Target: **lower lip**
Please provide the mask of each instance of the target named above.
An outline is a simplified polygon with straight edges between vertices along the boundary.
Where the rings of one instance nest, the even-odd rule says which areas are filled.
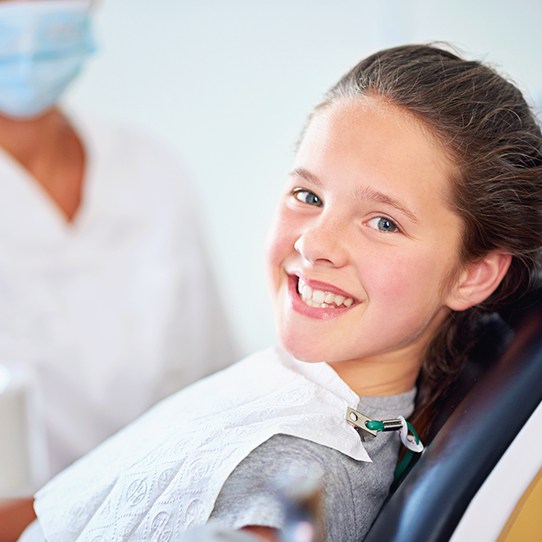
[[[297,290],[298,280],[297,276],[290,276],[288,279],[288,290],[292,308],[295,312],[314,319],[327,320],[338,317],[353,308],[356,304],[349,307],[331,308],[318,308],[309,306],[303,302]]]

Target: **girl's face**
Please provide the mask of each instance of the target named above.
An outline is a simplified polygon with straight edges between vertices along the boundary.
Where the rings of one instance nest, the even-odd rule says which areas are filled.
[[[448,311],[447,298],[454,286],[453,278],[458,268],[462,221],[449,207],[450,183],[454,168],[444,150],[419,121],[401,109],[376,98],[368,97],[362,100],[336,103],[319,111],[309,124],[296,157],[273,227],[268,255],[279,335],[284,346],[296,358],[307,361],[328,361],[356,392],[403,392],[413,385],[421,363],[424,349]]]

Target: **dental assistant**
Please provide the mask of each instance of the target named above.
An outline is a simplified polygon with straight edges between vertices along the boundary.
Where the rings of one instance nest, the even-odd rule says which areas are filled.
[[[105,123],[89,115],[62,111],[56,103],[94,50],[89,0],[0,1],[0,362],[19,364],[34,374],[41,406],[38,420],[45,425],[49,463],[48,476],[52,476],[171,392],[228,364],[234,356],[233,340],[201,240],[197,198],[177,160],[153,140],[140,132]]]

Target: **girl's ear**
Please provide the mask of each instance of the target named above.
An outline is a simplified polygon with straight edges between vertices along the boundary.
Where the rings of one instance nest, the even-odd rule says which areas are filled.
[[[511,255],[497,251],[493,251],[484,256],[481,260],[468,264],[460,273],[447,298],[447,306],[451,309],[457,311],[465,310],[484,301],[496,290],[509,268],[511,261]]]

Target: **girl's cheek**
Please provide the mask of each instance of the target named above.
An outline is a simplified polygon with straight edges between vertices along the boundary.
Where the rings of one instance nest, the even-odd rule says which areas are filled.
[[[270,235],[267,247],[267,259],[270,265],[279,265],[289,253],[290,249],[293,249],[292,232],[277,223]]]
[[[294,245],[292,240],[295,236],[295,232],[298,228],[295,218],[292,213],[286,208],[281,208],[276,212],[269,231],[267,247],[273,252],[279,251],[289,245]]]
[[[266,259],[269,278],[275,281],[284,260],[287,256],[290,243],[287,230],[281,224],[278,216],[268,235],[266,250]]]
[[[424,280],[419,275],[420,270],[413,267],[412,262],[409,258],[395,257],[392,255],[373,252],[371,255],[367,254],[364,263],[357,267],[362,270],[362,281],[369,295],[373,292],[378,292],[378,296],[390,297],[398,300],[407,297],[413,291],[414,287],[413,283],[418,275],[419,280]]]

